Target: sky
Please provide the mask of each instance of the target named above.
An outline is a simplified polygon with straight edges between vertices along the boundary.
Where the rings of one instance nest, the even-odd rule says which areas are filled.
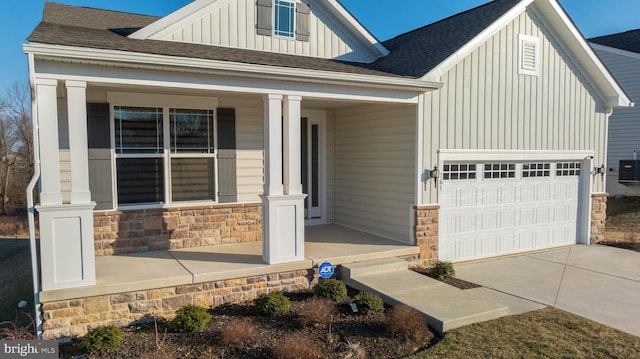
[[[340,0],[343,5],[375,36],[382,41],[485,3],[489,0]],[[27,59],[22,50],[22,46],[30,33],[40,21],[45,0],[2,0],[0,7],[0,30],[3,35],[0,39],[0,95],[15,82],[27,81],[28,77]],[[616,33],[640,28],[640,0],[559,0],[586,38]],[[193,0],[54,0],[59,3],[162,16],[168,14],[187,4]]]

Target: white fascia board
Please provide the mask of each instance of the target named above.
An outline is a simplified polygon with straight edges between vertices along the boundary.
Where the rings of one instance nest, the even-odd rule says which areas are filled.
[[[532,151],[527,150],[523,151],[511,150],[467,150],[445,149],[440,149],[438,152],[440,159],[444,161],[465,161],[480,162],[489,160],[500,161],[563,161],[570,160],[581,161],[591,159],[594,155],[594,151],[540,151],[536,150]]]
[[[23,46],[24,53],[38,56],[73,59],[95,62],[135,65],[140,67],[149,66],[153,67],[178,68],[188,72],[197,72],[241,76],[261,79],[282,80],[311,83],[334,84],[338,83],[352,86],[409,91],[426,92],[441,88],[443,84],[416,79],[368,75],[295,68],[250,64],[226,61],[199,59],[112,50],[80,48],[75,47],[34,43]]]
[[[504,27],[510,23],[523,12],[535,0],[525,0],[516,5],[505,14],[489,26],[474,38],[422,77],[423,80],[430,81],[439,81],[441,77],[445,74],[466,57]]]
[[[605,105],[609,107],[628,107],[632,106],[631,100],[615,79],[608,69],[600,59],[563,9],[556,0],[536,0],[539,8],[543,14],[543,18],[548,22],[556,34],[562,38],[564,44],[569,48],[566,50],[572,54],[591,78],[595,81],[597,89],[602,94],[605,101]]]
[[[187,5],[160,19],[128,36],[129,38],[136,39],[160,39],[167,33],[173,32],[180,28],[185,24],[194,20],[201,16],[203,12],[222,7],[230,2],[232,0],[195,0]],[[210,10],[209,5],[214,5]]]
[[[381,56],[387,56],[391,52],[386,48],[385,48],[379,40],[368,30],[348,11],[336,0],[326,0],[326,5],[330,6],[332,11],[339,16],[338,20],[343,20],[342,22],[350,28],[354,29],[358,34],[380,53]]]

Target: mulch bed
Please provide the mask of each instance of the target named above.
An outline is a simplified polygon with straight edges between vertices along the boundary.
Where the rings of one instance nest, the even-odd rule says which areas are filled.
[[[640,242],[635,241],[631,242],[619,241],[610,241],[606,240],[601,242],[598,244],[605,245],[615,247],[623,249],[631,250],[635,251],[640,252]]]
[[[447,284],[463,290],[472,289],[482,287],[474,283],[468,282],[458,278],[454,277],[446,277],[443,279],[436,278],[431,275],[428,269],[418,268],[411,269],[416,272],[443,282]]]
[[[310,292],[288,294],[292,303],[292,312],[276,317],[268,317],[257,315],[251,303],[220,306],[209,310],[213,318],[202,332],[194,333],[171,333],[168,329],[168,323],[163,320],[157,323],[157,335],[155,323],[150,323],[124,329],[123,345],[105,354],[89,356],[82,352],[80,339],[60,346],[61,358],[76,358],[82,356],[86,358],[198,358],[253,359],[273,357],[272,348],[283,338],[295,333],[301,333],[321,347],[322,358],[347,358],[349,348],[359,348],[366,353],[366,358],[401,358],[428,347],[439,341],[439,337],[432,331],[428,331],[419,340],[391,335],[385,329],[386,314],[367,316],[351,312],[348,302],[339,304],[339,313],[328,329],[301,325],[295,312],[305,301],[313,296]],[[249,343],[241,348],[229,348],[220,344],[221,330],[231,319],[248,317],[256,327],[256,335]],[[350,296],[355,292],[350,290]]]

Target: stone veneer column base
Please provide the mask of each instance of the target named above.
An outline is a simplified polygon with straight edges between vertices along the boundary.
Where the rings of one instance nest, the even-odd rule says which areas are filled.
[[[596,194],[592,195],[591,227],[591,231],[590,238],[591,244],[596,244],[601,242],[605,240],[604,233],[605,235],[606,215],[608,195],[606,192],[601,194]]]
[[[420,247],[420,253],[419,258],[423,265],[432,265],[436,263],[438,259],[439,210],[441,206],[437,205],[424,205],[414,207],[415,213],[415,220],[414,227],[416,243],[414,244]]]
[[[176,310],[191,303],[206,308],[223,304],[243,302],[254,299],[260,295],[276,291],[296,291],[308,289],[314,279],[313,270],[311,269],[233,279],[189,285],[184,285],[155,289],[43,303],[42,307],[44,320],[43,327],[43,340],[84,336],[89,330],[98,327],[112,325],[120,327],[140,323],[152,321],[154,317],[173,318]]]

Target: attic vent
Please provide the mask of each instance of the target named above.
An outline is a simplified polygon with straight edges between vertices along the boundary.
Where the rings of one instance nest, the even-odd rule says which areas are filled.
[[[524,75],[530,75],[537,76],[539,69],[539,38],[523,35],[519,35],[519,66],[518,73]]]

